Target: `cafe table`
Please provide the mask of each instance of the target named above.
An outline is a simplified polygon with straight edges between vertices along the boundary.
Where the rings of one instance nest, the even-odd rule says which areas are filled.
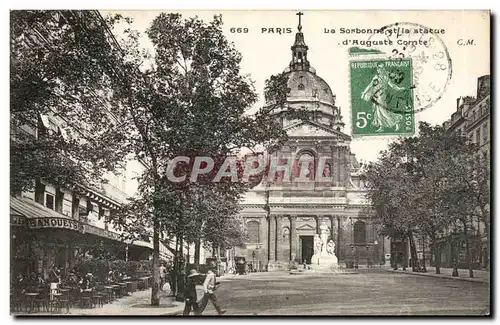
[[[121,289],[120,285],[114,284],[115,285],[111,285],[111,286],[116,298],[121,298],[122,294],[121,296]]]
[[[125,283],[127,287],[127,294],[130,293],[134,292],[133,287],[133,282],[129,281],[125,281]]]
[[[114,300],[115,300],[116,296],[115,298],[113,287],[114,286],[108,285],[106,286],[104,286],[104,288],[108,294],[109,300],[110,302]]]
[[[117,284],[120,286],[120,292],[121,296],[126,296],[128,295],[127,288],[127,284],[124,282],[120,283]]]

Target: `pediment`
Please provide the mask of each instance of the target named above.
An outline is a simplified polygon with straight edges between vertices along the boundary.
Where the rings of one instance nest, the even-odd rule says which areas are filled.
[[[348,136],[342,133],[317,123],[315,123],[308,121],[301,121],[301,122],[291,125],[286,128],[285,129],[289,137],[302,137],[325,138],[333,138],[337,139],[341,138],[348,137]]]
[[[295,228],[298,230],[316,230],[316,228],[308,224],[303,224],[305,225],[300,225],[302,226]]]

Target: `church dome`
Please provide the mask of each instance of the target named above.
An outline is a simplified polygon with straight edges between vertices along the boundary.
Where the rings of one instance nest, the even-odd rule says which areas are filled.
[[[344,123],[342,122],[341,109],[335,105],[336,98],[327,82],[317,75],[315,70],[308,60],[308,46],[306,45],[302,31],[301,18],[302,13],[298,13],[299,19],[298,31],[295,35],[295,40],[291,48],[292,54],[292,58],[288,66],[284,71],[285,77],[288,77],[288,84],[289,92],[287,95],[287,107],[279,107],[274,109],[274,113],[279,116],[283,112],[290,108],[306,110],[314,113],[307,119],[339,131],[344,127]],[[295,123],[297,120],[293,118],[289,119],[285,117],[282,121],[283,126]]]
[[[285,71],[288,78],[288,87],[290,91],[287,98],[290,102],[297,101],[305,101],[318,102],[318,101],[335,106],[335,96],[326,81],[316,75],[310,66],[309,70],[290,70],[288,67]]]

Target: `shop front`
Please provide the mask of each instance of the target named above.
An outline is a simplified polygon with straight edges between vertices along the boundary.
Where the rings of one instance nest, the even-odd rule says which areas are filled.
[[[43,278],[47,278],[51,269],[55,266],[61,269],[64,277],[80,259],[86,257],[102,258],[111,260],[118,259],[124,260],[128,258],[128,249],[133,246],[133,256],[140,258],[150,255],[152,250],[148,245],[127,244],[118,233],[87,224],[69,217],[47,208],[28,199],[11,197],[10,219],[11,223],[11,277],[15,277],[19,274],[28,275],[33,273],[41,275]]]

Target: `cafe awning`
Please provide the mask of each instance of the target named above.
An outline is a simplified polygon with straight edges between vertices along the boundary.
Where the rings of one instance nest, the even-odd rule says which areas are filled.
[[[31,229],[42,229],[47,228],[66,229],[94,235],[118,241],[122,241],[120,234],[104,229],[78,221],[26,198],[22,198],[10,197],[11,225],[14,226],[26,226]]]
[[[72,220],[70,217],[66,216],[46,207],[31,200],[26,198],[22,198],[10,197],[10,206],[11,216],[12,214],[24,216],[30,219],[43,217],[46,218],[62,218]]]

